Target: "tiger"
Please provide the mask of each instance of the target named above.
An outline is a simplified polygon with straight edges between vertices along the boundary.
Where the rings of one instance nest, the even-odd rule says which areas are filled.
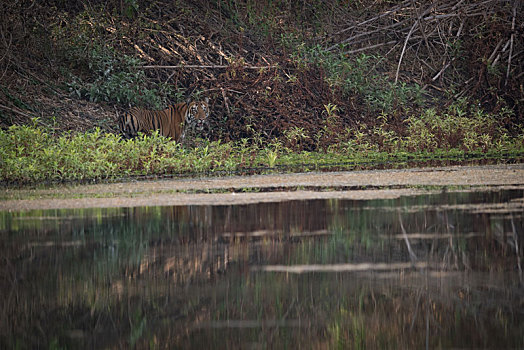
[[[197,101],[174,104],[163,110],[150,110],[134,107],[119,117],[119,127],[125,139],[129,139],[137,136],[139,131],[147,135],[153,131],[158,130],[160,135],[171,138],[178,142],[182,142],[185,138],[186,132],[190,130],[199,132],[203,132],[208,125],[209,109],[209,99],[207,98],[203,101]]]

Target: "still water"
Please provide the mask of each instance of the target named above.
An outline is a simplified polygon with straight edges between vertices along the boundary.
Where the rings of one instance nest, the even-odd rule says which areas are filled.
[[[321,348],[375,348],[524,347],[524,287],[522,278],[524,194],[523,190],[502,190],[487,192],[444,192],[440,194],[370,201],[322,200],[224,206],[189,206],[7,212],[0,212],[0,309],[0,348],[7,348],[240,348]]]

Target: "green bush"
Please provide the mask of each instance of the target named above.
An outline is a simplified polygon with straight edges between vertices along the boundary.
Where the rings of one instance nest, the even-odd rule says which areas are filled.
[[[132,142],[122,142],[119,136],[111,134],[104,134],[98,129],[91,133],[81,134],[73,134],[69,133],[59,136],[46,132],[34,124],[33,126],[12,126],[6,131],[0,131],[0,152],[2,163],[0,174],[3,181],[12,182],[36,182],[46,180],[73,180],[111,178],[133,174],[140,173],[142,167],[141,165],[149,156],[148,151],[155,146],[156,138],[149,138],[147,147],[133,147]]]
[[[518,140],[509,137],[509,132],[503,125],[504,115],[495,116],[485,113],[480,109],[473,107],[468,107],[467,101],[459,100],[448,108],[446,112],[439,114],[433,109],[428,109],[420,116],[411,116],[406,119],[407,129],[407,135],[403,140],[403,145],[409,150],[428,150],[457,148],[466,151],[472,151],[477,150],[485,152],[491,149],[499,149],[512,148],[511,143]]]
[[[11,183],[33,183],[43,181],[57,181],[103,179],[112,179],[132,176],[173,174],[235,170],[239,166],[260,166],[266,163],[265,155],[255,146],[249,151],[233,143],[223,144],[219,141],[213,142],[198,140],[199,147],[185,148],[173,141],[155,133],[149,136],[145,134],[130,140],[124,140],[118,135],[103,133],[98,129],[88,133],[68,133],[57,135],[38,126],[36,118],[32,126],[12,126],[7,130],[0,130],[0,181]],[[245,159],[245,151],[256,156]]]
[[[422,90],[417,84],[395,83],[389,81],[386,75],[380,71],[386,68],[381,66],[385,62],[381,56],[361,54],[352,56],[341,53],[336,53],[326,50],[320,46],[308,47],[303,43],[296,46],[295,51],[291,55],[295,63],[299,68],[309,64],[320,65],[326,72],[326,81],[333,88],[340,88],[346,97],[358,96],[371,111],[392,114],[403,106],[420,107],[423,102]],[[289,45],[289,37],[283,37],[283,45]]]
[[[93,51],[104,51],[104,54],[100,54],[92,55],[92,61],[90,65],[92,72],[91,76],[95,78],[92,82],[75,76],[71,76],[71,81],[67,84],[70,92],[81,98],[85,98],[91,101],[96,102],[102,101],[118,103],[124,105],[144,106],[150,108],[159,109],[167,104],[168,101],[181,99],[184,91],[175,91],[171,84],[161,83],[154,84],[157,87],[149,87],[148,80],[143,70],[137,67],[143,64],[138,60],[125,55],[117,57],[111,49],[103,49],[95,47]]]

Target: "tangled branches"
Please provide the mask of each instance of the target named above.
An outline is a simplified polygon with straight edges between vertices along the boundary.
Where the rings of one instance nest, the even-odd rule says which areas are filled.
[[[325,42],[326,49],[330,51],[338,50],[348,55],[379,50],[386,55],[396,54],[395,82],[401,78],[421,83],[425,88],[432,87],[438,90],[448,86],[460,86],[461,90],[454,97],[478,93],[481,99],[487,97],[490,89],[504,89],[507,95],[512,95],[514,104],[519,104],[519,82],[523,77],[523,66],[517,62],[522,61],[524,45],[523,40],[522,3],[516,0],[454,1],[445,0],[435,1],[424,1],[406,0],[400,4],[364,20],[353,18],[342,28],[332,34]]]

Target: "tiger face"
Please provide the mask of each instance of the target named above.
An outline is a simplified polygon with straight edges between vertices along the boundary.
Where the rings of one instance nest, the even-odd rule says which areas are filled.
[[[208,126],[209,108],[209,104],[208,106],[209,99],[207,98],[203,101],[192,102],[188,104],[188,109],[185,120],[185,127],[197,132],[201,133]]]
[[[119,128],[121,132],[124,139],[130,139],[137,136],[138,131],[140,131],[138,121],[136,116],[138,109],[133,109],[128,112],[121,115],[118,119],[119,124]]]

